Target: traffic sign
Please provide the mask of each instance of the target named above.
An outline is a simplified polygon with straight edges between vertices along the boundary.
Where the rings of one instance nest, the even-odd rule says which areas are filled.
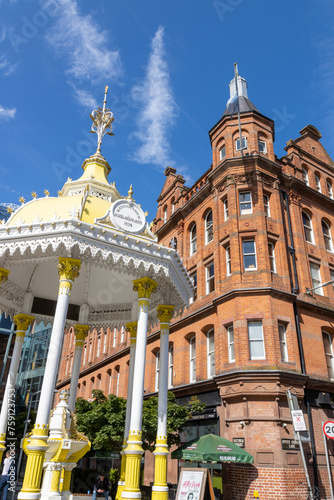
[[[303,413],[303,411],[301,410],[292,410],[291,412],[293,423],[294,429],[296,432],[305,431],[307,430],[305,424]]]
[[[331,439],[334,439],[334,421],[327,421],[323,426],[323,431],[326,436]]]

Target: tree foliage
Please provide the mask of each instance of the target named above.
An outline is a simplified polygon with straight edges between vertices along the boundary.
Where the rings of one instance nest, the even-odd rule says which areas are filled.
[[[82,398],[77,398],[76,405],[77,426],[79,431],[84,433],[90,440],[94,449],[101,449],[113,451],[121,451],[123,442],[126,410],[126,400],[111,394],[107,398],[101,390],[93,390],[94,401],[88,401]],[[183,429],[191,416],[192,411],[202,411],[206,407],[197,400],[190,406],[185,407],[177,404],[175,396],[172,392],[168,392],[167,419],[167,442],[169,447],[180,442],[179,434]],[[143,448],[153,451],[155,447],[158,417],[158,397],[152,397],[144,401],[143,406],[142,434],[143,442]]]

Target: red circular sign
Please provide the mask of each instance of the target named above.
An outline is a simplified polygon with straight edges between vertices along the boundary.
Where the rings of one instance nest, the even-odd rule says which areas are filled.
[[[331,439],[334,439],[334,421],[327,421],[323,426],[323,431],[326,436]]]

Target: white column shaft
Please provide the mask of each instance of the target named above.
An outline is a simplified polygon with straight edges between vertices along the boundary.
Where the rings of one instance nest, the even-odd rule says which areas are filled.
[[[148,313],[149,299],[140,299],[141,304],[139,308],[137,328],[137,341],[135,357],[135,361],[133,383],[133,387],[130,422],[130,432],[141,432],[142,424],[142,412],[144,388],[145,366],[146,353],[147,335]]]
[[[167,404],[168,382],[168,365],[169,343],[169,324],[163,324],[163,322],[160,326],[161,331],[160,344],[160,362],[159,383],[158,406],[158,418],[157,437],[163,437],[167,435]]]
[[[78,384],[78,380],[79,380],[81,360],[83,347],[83,341],[76,341],[72,371],[71,376],[71,381],[69,390],[70,394],[68,402],[69,409],[74,413]]]
[[[15,403],[15,387],[16,381],[19,365],[25,333],[24,331],[17,331],[14,345],[13,352],[8,375],[6,385],[0,416],[0,434],[4,434],[7,430],[8,410],[8,406],[9,402]]]
[[[133,385],[134,375],[134,370],[136,351],[136,343],[131,343],[130,348],[130,359],[129,366],[128,385],[127,396],[126,413],[125,428],[124,435],[124,439],[128,439],[129,432],[130,426],[131,413],[132,403]]]
[[[44,376],[36,420],[36,424],[41,425],[48,425],[53,396],[58,370],[59,360],[61,352],[63,337],[69,301],[69,292],[63,288],[58,296],[57,304],[52,332],[45,370],[45,376]]]

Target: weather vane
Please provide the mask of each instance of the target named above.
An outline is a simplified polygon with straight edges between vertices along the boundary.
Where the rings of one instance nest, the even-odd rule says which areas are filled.
[[[105,87],[105,92],[103,104],[103,108],[98,107],[95,111],[94,109],[90,115],[93,122],[90,132],[97,134],[98,142],[97,153],[101,153],[101,147],[103,136],[106,134],[110,135],[114,135],[112,131],[112,125],[111,125],[114,120],[113,114],[110,109],[106,108],[107,96],[108,86]],[[110,130],[108,133],[108,129]]]

